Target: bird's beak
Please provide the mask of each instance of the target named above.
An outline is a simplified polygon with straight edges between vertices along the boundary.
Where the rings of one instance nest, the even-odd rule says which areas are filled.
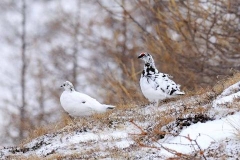
[[[62,88],[63,86],[64,85],[59,86]]]
[[[142,54],[138,56],[139,59],[143,57],[145,55]]]

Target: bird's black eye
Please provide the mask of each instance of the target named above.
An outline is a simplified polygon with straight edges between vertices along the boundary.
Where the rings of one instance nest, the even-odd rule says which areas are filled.
[[[65,86],[65,84],[62,85]]]

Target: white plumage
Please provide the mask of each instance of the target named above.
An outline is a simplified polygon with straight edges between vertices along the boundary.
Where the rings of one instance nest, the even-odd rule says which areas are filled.
[[[144,70],[142,72],[140,80],[140,84],[141,90],[144,96],[151,102],[159,103],[158,102],[159,100],[163,100],[165,99],[174,97],[178,95],[184,95],[185,93],[181,91],[180,90],[180,85],[176,84],[173,80],[169,79],[172,78],[170,75],[158,72],[158,71],[155,66],[154,61],[152,57],[149,53],[142,53],[137,57],[145,62],[144,66]]]
[[[85,94],[75,91],[73,86],[71,82],[67,81],[61,85],[65,90],[62,94],[60,98],[60,101],[62,106],[64,110],[74,117],[80,117],[89,116],[95,113],[103,113],[107,111],[108,109],[112,109],[116,107],[115,106],[102,104],[100,103],[95,99]]]

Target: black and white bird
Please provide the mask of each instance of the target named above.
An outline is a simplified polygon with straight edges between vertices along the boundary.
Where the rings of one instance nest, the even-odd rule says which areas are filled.
[[[169,79],[172,78],[170,75],[166,74],[160,72],[156,69],[154,61],[152,57],[149,53],[141,53],[138,57],[138,58],[143,60],[145,64],[144,65],[144,69],[141,74],[140,83],[141,90],[143,94],[150,102],[155,103],[158,105],[158,101],[170,98],[172,98],[178,95],[184,95],[185,93],[181,91],[180,90],[180,85],[176,84],[173,80]]]
[[[100,103],[95,99],[85,94],[75,91],[74,87],[72,83],[68,81],[65,81],[61,86],[66,90],[61,94],[60,101],[60,102],[64,110],[70,114],[70,116],[76,117],[80,117],[89,116],[96,113],[103,113],[107,111],[109,109],[114,109],[115,107],[116,106],[102,104]]]

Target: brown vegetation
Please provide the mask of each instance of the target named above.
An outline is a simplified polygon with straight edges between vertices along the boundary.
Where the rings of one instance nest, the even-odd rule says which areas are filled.
[[[144,152],[144,149],[156,152],[160,150],[166,150],[175,156],[169,159],[207,159],[207,156],[218,157],[218,156],[215,152],[211,151],[212,155],[209,155],[208,150],[202,150],[197,142],[197,139],[192,139],[186,136],[181,137],[188,140],[196,147],[198,147],[194,153],[188,154],[184,154],[160,145],[156,146],[156,145],[160,139],[167,135],[177,136],[179,132],[172,132],[170,127],[170,131],[162,131],[161,128],[175,121],[179,118],[183,118],[190,114],[197,115],[202,115],[207,114],[208,111],[212,109],[212,102],[222,91],[240,80],[240,74],[236,73],[233,77],[227,79],[220,82],[203,93],[185,97],[181,99],[175,99],[161,105],[160,108],[153,107],[148,108],[153,112],[144,112],[147,106],[142,106],[131,104],[126,105],[124,104],[118,106],[118,109],[104,114],[97,114],[90,117],[71,119],[67,116],[63,117],[61,121],[57,124],[48,126],[47,128],[40,128],[32,133],[31,136],[33,138],[49,133],[59,134],[63,136],[67,134],[73,134],[80,130],[84,125],[91,133],[93,132],[97,133],[106,130],[116,129],[117,130],[126,130],[129,128],[134,128],[128,135],[134,140],[134,144],[128,148],[122,150],[117,148],[107,148],[105,152],[108,157],[125,158],[130,158],[134,156],[129,153],[139,151]],[[51,153],[44,159],[79,158],[92,158],[97,155],[93,153],[104,152],[99,148],[95,148],[90,150],[73,150],[71,155],[63,155],[59,153]],[[230,107],[236,111],[239,111],[239,101],[236,100],[231,106],[226,105],[222,107],[226,109]],[[239,137],[239,125],[235,122],[228,122],[232,124],[236,131],[236,137]],[[93,141],[94,142],[87,142],[89,147],[97,142]],[[232,111],[228,110],[225,115],[232,114]],[[39,158],[33,155],[28,158],[30,159]],[[18,158],[22,156],[13,156],[13,158]],[[24,149],[25,142],[21,147]],[[158,110],[161,108],[166,108],[163,110]],[[125,153],[127,149],[129,152]],[[100,158],[106,157],[104,155]],[[27,141],[30,142],[31,138]]]
[[[60,106],[59,101],[60,90],[56,89],[61,81],[69,80],[73,82],[78,90],[84,92],[87,87],[91,85],[91,93],[96,97],[101,97],[103,102],[116,104],[123,107],[132,104],[141,104],[146,102],[139,88],[139,79],[143,66],[142,62],[137,59],[137,55],[141,52],[150,52],[153,56],[160,72],[169,73],[177,83],[181,84],[184,91],[191,96],[197,93],[203,93],[215,84],[231,75],[240,69],[239,62],[240,58],[239,51],[239,14],[238,7],[240,3],[234,0],[208,0],[204,2],[188,0],[182,1],[168,0],[136,1],[118,0],[106,5],[103,1],[83,1],[76,3],[76,10],[65,10],[61,3],[57,3],[55,10],[48,12],[52,15],[42,26],[43,32],[32,33],[26,30],[26,40],[22,38],[22,49],[18,50],[16,58],[20,61],[19,54],[29,62],[27,69],[22,65],[22,76],[33,80],[33,85],[24,78],[22,82],[14,82],[22,86],[21,99],[15,99],[17,93],[12,88],[13,100],[7,104],[20,111],[19,103],[26,112],[14,113],[7,111],[13,119],[25,116],[25,126],[16,124],[14,128],[20,128],[20,137],[23,133],[21,129],[25,130],[24,137],[29,135],[29,129],[44,125],[52,122],[50,119],[59,115]],[[89,6],[89,14],[93,9],[99,14],[95,17],[85,20],[82,14],[83,5]],[[10,8],[9,12],[19,13],[13,10],[20,10],[16,4],[7,2],[0,2],[3,9]],[[9,45],[14,49],[16,41],[20,40],[18,34],[14,34],[5,38]],[[218,94],[225,87],[218,84],[212,90]],[[27,12],[34,3],[43,3],[47,6],[48,1],[26,3]],[[9,31],[14,33],[19,30],[18,25],[12,25]],[[33,98],[34,103],[25,100],[26,95]],[[211,99],[213,95],[205,95],[205,101]],[[32,110],[41,110],[36,115],[32,115]],[[25,40],[30,48],[23,48]],[[27,25],[34,23],[27,18]],[[40,129],[39,133],[46,131]]]

